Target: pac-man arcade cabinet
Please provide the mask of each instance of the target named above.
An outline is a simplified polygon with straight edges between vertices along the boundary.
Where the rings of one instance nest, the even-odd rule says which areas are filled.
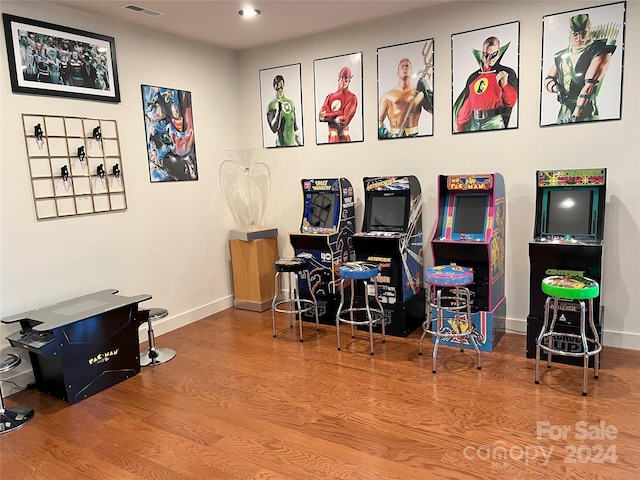
[[[456,175],[438,175],[438,218],[431,240],[431,244],[435,266],[455,263],[460,266],[471,268],[474,274],[474,282],[469,286],[472,296],[472,323],[478,334],[477,339],[481,350],[492,351],[504,334],[506,318],[505,281],[505,188],[503,176],[498,173],[486,174]],[[457,341],[440,341],[445,344],[458,345]],[[465,349],[473,346],[465,341]]]

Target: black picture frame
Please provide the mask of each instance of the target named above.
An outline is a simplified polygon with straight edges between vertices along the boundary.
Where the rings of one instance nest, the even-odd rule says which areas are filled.
[[[120,98],[114,38],[104,35],[3,13],[3,18],[12,90],[14,93],[53,96],[108,102],[119,103]]]

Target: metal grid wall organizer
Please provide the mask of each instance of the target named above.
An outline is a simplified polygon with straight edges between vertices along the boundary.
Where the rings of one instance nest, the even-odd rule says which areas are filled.
[[[127,206],[117,124],[115,120],[93,118],[22,114],[24,135],[28,158],[36,215],[38,220],[122,210],[126,210]]]

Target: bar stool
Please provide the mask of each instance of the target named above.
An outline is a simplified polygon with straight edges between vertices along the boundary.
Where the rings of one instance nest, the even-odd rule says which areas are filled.
[[[354,326],[368,325],[369,329],[370,349],[370,354],[374,355],[373,325],[381,323],[382,343],[386,342],[384,311],[378,297],[377,275],[381,272],[379,266],[371,263],[357,261],[345,263],[339,267],[338,273],[341,278],[340,283],[340,303],[337,310],[336,317],[337,349],[341,351],[340,334],[340,323],[351,324],[351,337],[355,338]],[[364,305],[355,301],[357,294],[355,281],[361,281],[364,301]],[[347,279],[349,281],[351,296],[348,308],[344,308],[345,299],[344,284]],[[369,297],[375,297],[377,308],[371,308]],[[373,285],[369,285],[369,281],[373,281]]]
[[[0,434],[2,434],[20,428],[34,417],[34,410],[24,406],[9,408],[5,408],[4,401],[2,397],[2,392],[0,389]],[[3,354],[0,358],[0,373],[4,373],[18,366],[21,362],[21,356],[12,354]]]
[[[161,308],[151,308],[149,312],[148,323],[148,341],[149,347],[146,352],[140,352],[140,364],[142,367],[147,366],[155,366],[166,362],[174,358],[176,354],[175,350],[168,348],[157,348],[155,344],[155,340],[153,328],[153,322],[168,316],[168,310]]]
[[[594,378],[598,380],[599,366],[599,356],[602,346],[593,319],[593,299],[599,296],[599,284],[593,279],[575,276],[550,276],[543,279],[541,286],[543,292],[548,296],[545,303],[544,322],[536,344],[535,384],[539,384],[539,367],[541,350],[547,351],[547,368],[551,368],[552,355],[583,357],[583,380],[582,395],[587,396],[589,357],[594,356]],[[558,315],[558,299],[578,302],[580,307],[580,333],[555,332],[555,326]],[[554,336],[577,339],[581,341],[582,350],[578,352],[571,352],[555,347]],[[586,325],[585,300],[589,301],[589,324],[594,339],[586,337]],[[547,331],[550,303],[553,302],[553,316],[548,330]]]
[[[313,310],[315,314],[316,324],[316,330],[319,331],[319,319],[317,302],[311,286],[307,260],[299,257],[291,257],[287,258],[281,258],[275,261],[275,293],[272,302],[272,312],[273,338],[277,337],[275,312],[288,314],[290,321],[290,328],[293,328],[293,314],[297,315],[299,320],[300,342],[303,342],[303,334],[302,315]],[[300,298],[298,286],[299,274],[305,273],[307,281],[308,289],[311,295],[311,299]],[[281,284],[281,273],[287,279],[288,289],[286,292]],[[282,291],[282,296],[278,295]]]
[[[477,369],[481,370],[481,358],[478,343],[476,338],[477,334],[472,322],[470,292],[467,286],[473,282],[473,270],[453,264],[449,265],[436,266],[425,271],[424,279],[427,287],[428,318],[422,323],[423,333],[419,342],[419,354],[423,355],[423,340],[428,333],[435,338],[432,360],[432,372],[436,374],[436,360],[440,340],[458,340],[460,345],[460,352],[464,351],[464,341],[467,340],[475,349],[477,356]],[[450,326],[444,326],[445,318]]]

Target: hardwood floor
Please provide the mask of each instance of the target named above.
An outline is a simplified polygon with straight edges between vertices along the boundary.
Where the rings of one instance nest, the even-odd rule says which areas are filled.
[[[440,346],[437,375],[431,373],[431,344],[425,343],[425,356],[418,356],[419,330],[406,338],[388,337],[384,345],[376,335],[375,355],[370,357],[367,333],[359,331],[354,341],[344,327],[341,353],[336,350],[335,327],[323,325],[318,333],[312,323],[305,323],[305,343],[299,343],[296,329],[289,330],[286,318],[279,316],[278,337],[272,338],[270,311],[259,313],[230,309],[156,338],[158,346],[175,348],[177,356],[166,364],[143,368],[140,374],[73,405],[32,389],[4,399],[7,406],[23,405],[35,408],[35,418],[21,429],[0,436],[0,475],[2,479],[294,479],[497,479],[579,479],[594,478],[625,479],[640,478],[640,352],[604,347],[599,380],[590,373],[588,397],[581,396],[582,368],[558,363],[543,369],[540,386],[534,384],[534,360],[525,358],[525,335],[506,334],[493,353],[482,353],[483,368],[477,371],[473,352]]]

